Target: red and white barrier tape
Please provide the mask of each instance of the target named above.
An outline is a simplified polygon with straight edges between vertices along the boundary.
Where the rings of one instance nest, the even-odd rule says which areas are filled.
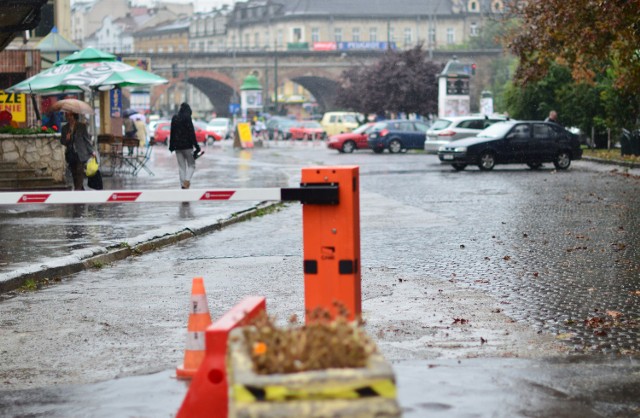
[[[129,190],[89,191],[75,192],[69,191],[53,192],[8,192],[0,193],[0,205],[43,204],[87,204],[120,203],[173,202],[232,201],[281,201],[281,188],[247,188],[245,189],[218,189],[214,190],[200,189],[183,189],[143,190],[137,191]]]

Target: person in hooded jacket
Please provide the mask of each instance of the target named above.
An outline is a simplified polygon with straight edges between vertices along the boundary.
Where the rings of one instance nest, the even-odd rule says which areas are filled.
[[[190,106],[186,103],[182,103],[177,114],[172,117],[170,130],[169,149],[172,153],[175,150],[178,164],[180,181],[182,189],[187,189],[190,187],[191,179],[195,171],[195,160],[193,151],[200,152],[200,147],[196,140],[195,131],[191,117],[192,113]]]

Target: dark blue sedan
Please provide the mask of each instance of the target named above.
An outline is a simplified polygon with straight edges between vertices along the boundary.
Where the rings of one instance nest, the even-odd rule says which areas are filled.
[[[391,153],[395,153],[404,152],[409,149],[423,149],[426,138],[426,133],[429,127],[421,121],[403,120],[388,120],[376,123],[369,132],[368,139],[368,145],[375,153],[382,153],[386,148]]]
[[[530,121],[512,121],[497,123],[480,132],[477,136],[456,141],[441,147],[438,152],[438,156],[442,164],[449,164],[456,170],[462,170],[468,165],[477,165],[480,169],[485,171],[493,169],[496,164],[526,164],[532,169],[536,169],[546,162],[552,162],[557,169],[564,170],[569,168],[572,160],[580,159],[582,155],[579,138],[561,126],[552,122]]]

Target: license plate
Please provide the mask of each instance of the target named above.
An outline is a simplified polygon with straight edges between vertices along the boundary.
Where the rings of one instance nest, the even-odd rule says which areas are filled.
[[[450,154],[445,154],[442,156],[443,160],[453,160],[454,158],[454,156]]]

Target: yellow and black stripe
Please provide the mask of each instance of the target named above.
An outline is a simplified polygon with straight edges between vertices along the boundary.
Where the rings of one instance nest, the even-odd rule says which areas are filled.
[[[233,385],[233,397],[237,403],[272,402],[281,402],[293,400],[317,400],[340,399],[355,399],[371,397],[378,397],[390,399],[396,399],[396,387],[394,381],[387,379],[382,379],[369,382],[365,385],[359,384],[336,384],[326,387],[295,389],[284,386],[277,385],[260,387],[248,385]]]

